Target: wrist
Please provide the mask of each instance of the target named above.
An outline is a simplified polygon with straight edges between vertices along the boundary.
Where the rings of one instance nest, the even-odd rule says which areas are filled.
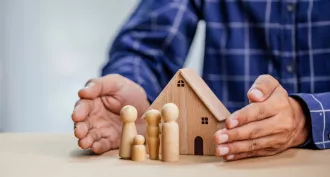
[[[294,99],[296,98],[289,97],[289,101],[292,109],[293,114],[296,127],[296,132],[295,132],[293,140],[292,147],[296,147],[301,145],[305,143],[307,140],[309,136],[310,132],[310,124],[307,120],[307,118],[301,105],[298,100]]]

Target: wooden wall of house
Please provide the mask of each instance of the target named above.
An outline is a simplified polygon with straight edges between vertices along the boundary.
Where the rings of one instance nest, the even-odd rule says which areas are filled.
[[[161,110],[163,104],[168,103],[175,103],[179,107],[180,113],[179,117],[177,121],[179,125],[180,139],[180,154],[187,154],[194,155],[194,143],[195,137],[199,136],[203,138],[203,145],[204,155],[215,155],[215,146],[213,142],[213,135],[215,131],[223,127],[222,123],[219,123],[213,116],[210,112],[199,99],[197,95],[193,91],[188,83],[183,79],[180,74],[172,78],[172,79],[159,96],[149,109],[154,109]],[[208,124],[201,124],[201,117],[208,117]],[[179,79],[184,81],[184,87],[181,88],[182,84],[180,81],[180,87],[177,86]]]

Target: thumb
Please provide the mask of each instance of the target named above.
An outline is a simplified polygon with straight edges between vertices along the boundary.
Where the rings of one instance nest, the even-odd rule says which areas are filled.
[[[247,94],[248,98],[250,102],[261,102],[267,100],[278,86],[279,86],[279,82],[273,77],[270,75],[260,75],[255,81],[254,83],[249,90]]]
[[[92,99],[103,96],[115,94],[121,87],[124,80],[123,77],[117,74],[110,74],[96,79],[92,79],[87,82],[84,88],[79,91],[78,94],[81,99]]]

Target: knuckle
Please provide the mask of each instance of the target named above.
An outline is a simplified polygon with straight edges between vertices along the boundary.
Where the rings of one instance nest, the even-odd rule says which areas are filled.
[[[261,79],[265,80],[269,80],[273,77],[272,76],[268,74],[264,74],[260,76]]]
[[[249,152],[251,152],[257,149],[259,149],[260,144],[259,141],[260,140],[253,139],[255,140],[251,140],[249,143],[248,153]]]
[[[257,108],[256,114],[257,114],[255,117],[257,121],[263,119],[263,118],[265,114],[265,109],[263,105],[262,107],[262,104],[258,105]]]
[[[253,140],[258,137],[259,137],[260,134],[262,130],[260,129],[262,128],[257,128],[253,129],[253,130],[249,132],[248,138],[252,140]]]
[[[275,78],[268,74],[263,74],[265,75],[260,75],[257,79],[255,83],[255,87],[260,90],[265,92],[266,91],[273,91],[279,84],[279,83]]]
[[[274,151],[283,147],[283,145],[286,140],[283,138],[277,142],[271,144],[273,145],[269,146],[270,148],[269,147],[270,152],[273,151]]]
[[[277,85],[279,82],[272,76],[268,74],[266,74],[262,75],[262,76],[265,81],[268,81],[266,82],[272,85]]]
[[[295,124],[293,120],[290,118],[286,118],[286,121],[285,122],[282,126],[282,132],[286,133],[290,132],[294,129],[295,125],[293,124]]]

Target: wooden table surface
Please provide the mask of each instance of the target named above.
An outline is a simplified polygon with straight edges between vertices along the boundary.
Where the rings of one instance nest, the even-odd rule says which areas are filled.
[[[180,156],[180,161],[175,163],[166,163],[159,161],[155,161],[147,160],[143,162],[136,162],[119,159],[117,150],[106,153],[102,155],[94,155],[88,151],[80,150],[77,146],[77,141],[72,135],[48,134],[14,134],[2,133],[0,136],[0,177],[83,177],[87,176],[100,177],[118,177],[122,176],[139,177],[172,177],[176,176],[199,177],[208,177],[212,176],[233,177],[241,176],[254,177],[283,177],[287,176],[312,177],[330,177],[330,150],[317,151],[305,150],[290,150],[276,156],[250,159],[233,162],[225,162],[221,159],[216,157],[188,156]]]

